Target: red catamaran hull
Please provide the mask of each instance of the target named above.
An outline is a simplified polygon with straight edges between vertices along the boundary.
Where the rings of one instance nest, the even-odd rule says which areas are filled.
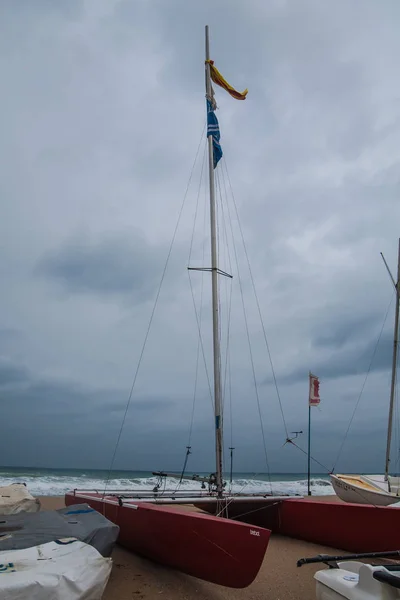
[[[354,553],[376,552],[398,550],[400,546],[400,509],[388,506],[382,507],[377,507],[370,505],[333,502],[318,502],[307,499],[284,500],[279,508],[279,533],[307,541],[332,547]]]
[[[245,500],[233,499],[229,506],[229,514],[230,518],[267,528],[278,534],[354,553],[379,552],[397,550],[400,546],[400,509],[391,506],[377,507],[372,505],[336,502],[320,502],[316,500],[303,498],[282,500],[276,502],[266,501],[260,498],[258,508],[255,502],[250,503]],[[215,503],[207,503],[196,502],[197,506],[209,511],[215,510]]]
[[[104,498],[101,494],[76,495],[72,492],[65,494],[66,506],[85,502],[120,527],[119,544],[136,553],[161,564],[175,568],[187,574],[224,586],[236,588],[244,588],[251,584],[257,575],[263,561],[271,533],[269,530],[230,520],[199,513],[186,511],[175,507],[157,505],[144,502],[125,501],[120,505],[117,498],[109,496]]]

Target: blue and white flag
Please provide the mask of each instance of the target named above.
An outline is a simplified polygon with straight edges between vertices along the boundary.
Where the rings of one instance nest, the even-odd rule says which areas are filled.
[[[212,107],[211,103],[207,98],[207,137],[211,135],[213,142],[213,156],[214,170],[217,165],[223,154],[222,149],[220,143],[220,133],[218,120]]]

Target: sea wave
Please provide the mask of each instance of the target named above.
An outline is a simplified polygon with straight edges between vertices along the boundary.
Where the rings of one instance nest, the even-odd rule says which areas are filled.
[[[40,496],[62,496],[68,491],[73,489],[116,490],[152,490],[159,481],[156,477],[116,478],[102,479],[89,476],[84,474],[75,476],[69,475],[42,475],[38,474],[32,475],[14,475],[10,472],[2,472],[0,476],[0,486],[5,486],[14,483],[25,483],[32,494]],[[227,487],[234,493],[272,493],[276,495],[285,494],[302,496],[307,494],[307,479],[267,481],[249,478],[234,478],[231,486],[228,482]],[[175,491],[179,489],[183,491],[193,490],[198,492],[201,488],[201,484],[195,481],[185,480],[181,483],[176,478],[164,478],[160,490]],[[314,478],[310,481],[312,494],[316,496],[335,494],[328,479]]]

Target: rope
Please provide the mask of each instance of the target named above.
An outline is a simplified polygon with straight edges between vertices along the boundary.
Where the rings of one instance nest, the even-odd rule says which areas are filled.
[[[226,332],[226,339],[225,360],[222,390],[222,414],[224,420],[225,410],[225,402],[227,391],[227,377],[229,382],[230,396],[230,408],[231,406],[231,390],[230,367],[228,371],[228,364],[230,364],[230,347],[231,325],[232,301],[232,296],[233,288],[229,277],[223,277],[221,280],[225,282],[224,288],[226,296],[227,311]],[[226,258],[228,265],[228,272],[232,275],[232,262],[228,236],[226,219],[224,207],[224,201],[219,173],[219,170],[216,170],[216,184],[218,207],[219,207],[218,214],[221,221],[222,236],[224,243],[224,249],[226,252]],[[222,317],[220,321],[221,330],[220,335],[222,341]],[[230,411],[230,423],[232,429],[232,411]],[[224,445],[224,464],[226,464],[225,447]],[[222,310],[220,305],[219,314],[222,316]],[[222,294],[219,295],[221,299]],[[222,354],[221,361],[222,363]]]
[[[328,467],[327,467],[312,456],[310,454],[310,459],[320,466],[329,474],[330,474],[334,471],[330,471]],[[290,443],[308,457],[308,453],[294,442],[293,441],[292,439],[288,438],[285,443]]]
[[[187,448],[191,446],[191,442],[194,418],[195,406],[197,390],[198,376],[199,365],[200,349],[201,343],[199,338],[198,340],[196,358],[196,364],[194,388],[191,416],[188,438]],[[203,159],[198,190],[196,204],[195,216],[194,220],[191,240],[188,260],[188,264],[190,264],[191,260],[194,238],[195,229],[197,218],[200,194],[205,162],[207,143],[207,139],[204,148]],[[202,313],[201,306],[202,308],[203,288],[203,275],[201,281],[200,310],[200,327],[201,329]],[[186,453],[185,470],[188,456]],[[203,245],[203,259],[204,257],[204,243]],[[184,474],[184,470],[182,474]]]
[[[231,319],[232,299],[232,285],[230,285],[230,292],[228,295],[228,278],[224,278],[226,282],[225,288],[226,296],[226,301],[228,306],[227,319],[226,348],[224,375],[224,381],[222,398],[224,407],[227,382],[228,370],[228,361],[230,361],[230,355],[229,348]],[[230,253],[224,208],[221,185],[220,184],[219,173],[217,170],[217,189],[219,192],[219,197],[221,205],[221,210],[223,230],[226,246],[229,273],[232,274],[232,266],[231,253]],[[219,314],[222,314],[221,310]]]
[[[187,446],[187,450],[183,467],[181,472],[181,476],[179,481],[179,485],[182,483],[183,477],[185,473],[189,456],[191,453],[191,446]],[[177,490],[178,489],[174,490],[177,491]]]
[[[265,343],[267,350],[272,374],[278,400],[283,423],[285,429],[286,437],[288,437],[288,429],[285,418],[279,389],[276,376],[275,369],[273,364],[272,357],[268,340],[259,302],[249,258],[243,232],[240,221],[239,214],[233,191],[228,169],[225,157],[223,157],[223,164],[225,168],[231,192],[236,215],[246,258],[253,290],[255,297],[259,316],[262,328]]]
[[[353,421],[357,410],[369,375],[371,370],[372,366],[376,353],[384,328],[393,299],[393,296],[392,296],[384,317],[384,319],[377,341],[374,348],[367,372],[365,377],[354,409],[349,423],[340,447],[338,454],[331,470],[332,474],[335,471],[336,465],[341,455],[344,445],[346,441]]]
[[[220,376],[220,380],[221,412],[220,417],[221,422],[220,424],[221,428],[222,460],[222,465],[224,468],[225,462],[225,447],[223,441],[224,408],[224,400],[223,395],[222,380],[221,376],[222,370],[221,342],[222,338],[222,323],[221,294],[217,293],[218,305],[218,339],[220,351],[218,357],[218,368]],[[218,200],[218,170],[216,170],[216,176],[214,180],[215,190],[215,204],[216,226],[216,244],[217,248],[216,252],[217,256],[217,264],[219,269],[220,263],[220,244],[221,240],[220,231],[220,208]],[[220,290],[219,276],[217,273],[217,289]]]
[[[202,353],[203,360],[205,368],[208,385],[211,402],[212,408],[213,410],[213,397],[210,379],[207,367],[206,359],[203,341],[201,333],[199,317],[198,316],[194,293],[192,283],[189,270],[188,272],[189,280],[192,298],[195,314],[199,337]]]
[[[247,338],[248,342],[251,365],[258,410],[263,444],[265,459],[268,473],[268,477],[271,491],[272,493],[272,485],[270,476],[270,472],[268,454],[266,446],[266,440],[262,416],[261,407],[256,376],[249,330],[246,310],[244,300],[243,288],[240,273],[239,263],[237,253],[236,246],[234,242],[232,222],[231,213],[228,206],[228,213],[231,230],[236,267],[238,275],[238,280],[242,304]]]
[[[197,194],[196,203],[195,214],[194,218],[190,244],[188,260],[188,264],[190,264],[191,260],[194,241],[194,237],[197,219],[199,205],[199,201],[204,169],[207,146],[205,143],[204,147],[203,156],[199,184]]]
[[[115,462],[116,455],[119,445],[131,401],[137,378],[144,354],[151,327],[155,313],[162,286],[169,262],[176,236],[183,212],[189,188],[192,178],[200,149],[206,125],[204,124],[200,140],[192,167],[182,203],[180,209],[167,256],[162,273],[154,304],[152,309],[150,318],[142,347],[131,387],[125,409],[121,425],[119,430],[115,447],[105,483],[104,494],[105,494]]]
[[[272,502],[265,506],[250,510],[230,518],[233,520],[236,520],[242,517],[256,512],[260,512],[262,510],[267,510],[273,507],[281,504],[281,500],[276,502]],[[220,516],[221,513],[220,513],[216,516]]]

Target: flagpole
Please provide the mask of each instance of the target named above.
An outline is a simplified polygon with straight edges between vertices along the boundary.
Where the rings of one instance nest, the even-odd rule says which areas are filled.
[[[309,370],[309,389],[308,412],[308,471],[307,475],[308,487],[308,496],[311,496],[311,430],[311,410],[312,406],[318,406],[320,402],[320,396],[319,387],[320,383],[318,377],[314,375]]]
[[[310,468],[311,454],[310,450],[311,446],[311,407],[309,403],[308,412],[308,496],[311,496],[310,474]]]
[[[310,474],[311,468],[311,406],[310,402],[311,394],[311,371],[309,374],[309,389],[308,412],[308,479],[307,477],[308,485],[308,496],[311,496],[311,489],[310,480],[311,472]]]
[[[218,301],[218,274],[217,251],[216,221],[215,198],[214,164],[213,145],[213,139],[212,135],[208,135],[209,188],[210,200],[211,253],[212,293],[213,340],[214,384],[215,439],[216,459],[216,485],[218,497],[221,497],[223,491],[222,468],[222,417],[220,355],[219,324]],[[212,92],[209,60],[210,60],[209,41],[209,29],[207,25],[205,28],[205,48],[206,62],[205,66],[206,84],[206,96],[208,100],[212,101]]]

